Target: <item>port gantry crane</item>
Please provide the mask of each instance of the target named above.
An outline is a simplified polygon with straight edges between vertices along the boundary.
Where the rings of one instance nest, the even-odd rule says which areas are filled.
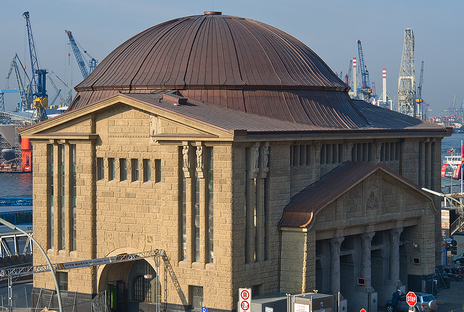
[[[32,108],[33,102],[33,96],[31,88],[31,81],[28,76],[22,63],[17,54],[16,53],[10,64],[10,68],[8,73],[6,79],[9,79],[12,71],[14,70],[19,91],[21,100],[21,104],[18,111],[22,111]],[[19,67],[21,67],[25,78],[26,86],[24,87],[20,72]],[[21,66],[18,66],[18,62],[19,64]]]
[[[404,40],[402,57],[400,71],[398,81],[398,112],[414,117],[417,115],[416,102],[415,68],[414,63],[414,34],[412,29],[406,27],[404,34]]]
[[[415,100],[418,105],[422,115],[422,119],[426,119],[427,104],[425,103],[421,96],[423,79],[424,63],[424,61],[422,61],[421,66],[420,76],[419,83],[417,90],[416,98]]]
[[[370,86],[369,79],[369,73],[364,63],[361,41],[358,38],[357,42],[358,46],[358,56],[359,60],[362,79],[362,81],[361,92],[363,96],[363,100],[368,101],[369,101],[370,98],[372,94],[372,90]]]
[[[98,61],[89,54],[84,50],[83,52],[89,56],[91,58],[89,62],[89,69],[88,71],[79,48],[73,36],[71,31],[65,30],[66,33],[68,37],[74,54],[82,75],[84,79],[94,70],[97,65]]]
[[[29,50],[30,54],[31,62],[32,77],[31,81],[33,94],[34,94],[35,98],[33,101],[35,112],[34,121],[39,122],[47,119],[47,116],[45,110],[48,106],[48,98],[46,90],[46,76],[47,72],[45,69],[41,69],[40,70],[32,32],[32,29],[30,21],[29,13],[28,11],[23,13],[23,17],[25,18],[26,22],[26,27],[28,35]]]

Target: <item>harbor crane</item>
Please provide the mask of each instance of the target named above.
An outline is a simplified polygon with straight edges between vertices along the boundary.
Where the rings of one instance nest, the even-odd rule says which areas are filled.
[[[88,55],[90,58],[89,65],[89,69],[88,71],[80,50],[77,43],[74,38],[71,31],[67,30],[65,30],[66,33],[68,37],[74,54],[80,70],[82,75],[84,79],[94,70],[97,65],[98,61],[89,54],[83,49],[82,49],[84,53]]]
[[[414,60],[414,34],[412,28],[406,28],[404,34],[404,40],[402,57],[398,82],[398,110],[399,112],[416,118],[417,112],[415,99],[416,99],[415,71]]]
[[[426,117],[427,105],[424,101],[421,96],[422,91],[423,77],[424,65],[424,61],[422,61],[421,66],[421,68],[419,82],[417,89],[416,98],[416,104],[418,104],[420,109],[422,113],[422,117],[425,121]]]
[[[58,88],[54,82],[49,75],[49,76],[46,77],[50,80],[49,81],[53,87],[56,93],[56,94],[53,100],[51,101],[50,106],[50,107],[54,105],[54,103],[58,97],[60,98],[61,102],[60,107],[64,107],[66,105],[65,102],[65,101],[61,94],[61,89],[58,89]]]
[[[361,92],[363,96],[363,100],[368,101],[369,101],[370,98],[372,94],[372,89],[370,86],[369,77],[369,73],[366,66],[365,67],[364,61],[362,47],[361,42],[358,38],[357,42],[358,46],[358,56],[359,60],[362,79]]]
[[[16,53],[10,64],[10,68],[7,75],[6,79],[9,79],[12,71],[14,70],[16,78],[18,90],[19,90],[21,102],[19,109],[19,111],[23,111],[26,109],[32,108],[33,102],[33,96],[31,88],[31,81],[28,76],[22,63],[17,54]],[[26,83],[25,88],[24,86],[19,68],[21,68],[24,75],[24,79]],[[21,66],[18,66],[18,62],[19,64]]]
[[[40,69],[39,65],[31,27],[29,12],[28,11],[23,13],[23,17],[25,18],[26,22],[26,27],[28,35],[29,50],[30,54],[31,61],[32,79],[31,78],[32,91],[35,97],[33,103],[35,111],[34,115],[34,121],[39,122],[47,119],[47,116],[45,110],[48,106],[48,98],[46,90],[46,77],[47,71],[44,69]]]

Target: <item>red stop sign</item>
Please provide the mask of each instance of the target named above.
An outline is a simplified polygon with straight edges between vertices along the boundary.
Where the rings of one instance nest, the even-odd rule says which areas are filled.
[[[413,306],[417,303],[417,298],[414,292],[408,292],[406,296],[406,301],[408,304],[408,305],[412,307]]]

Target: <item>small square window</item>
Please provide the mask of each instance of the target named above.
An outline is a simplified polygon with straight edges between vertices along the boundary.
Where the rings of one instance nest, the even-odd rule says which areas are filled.
[[[68,273],[66,272],[56,272],[57,282],[58,280],[58,285],[60,290],[67,291],[68,289]]]
[[[194,309],[201,309],[203,305],[203,287],[199,286],[189,286],[190,300],[191,307]]]

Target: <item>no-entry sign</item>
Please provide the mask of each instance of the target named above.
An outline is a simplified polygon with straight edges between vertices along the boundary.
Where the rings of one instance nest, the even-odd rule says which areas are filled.
[[[417,302],[417,298],[414,292],[408,292],[406,296],[406,301],[410,307],[415,306]]]
[[[251,289],[249,288],[239,288],[239,311],[242,312],[248,312],[250,311],[251,301]]]

